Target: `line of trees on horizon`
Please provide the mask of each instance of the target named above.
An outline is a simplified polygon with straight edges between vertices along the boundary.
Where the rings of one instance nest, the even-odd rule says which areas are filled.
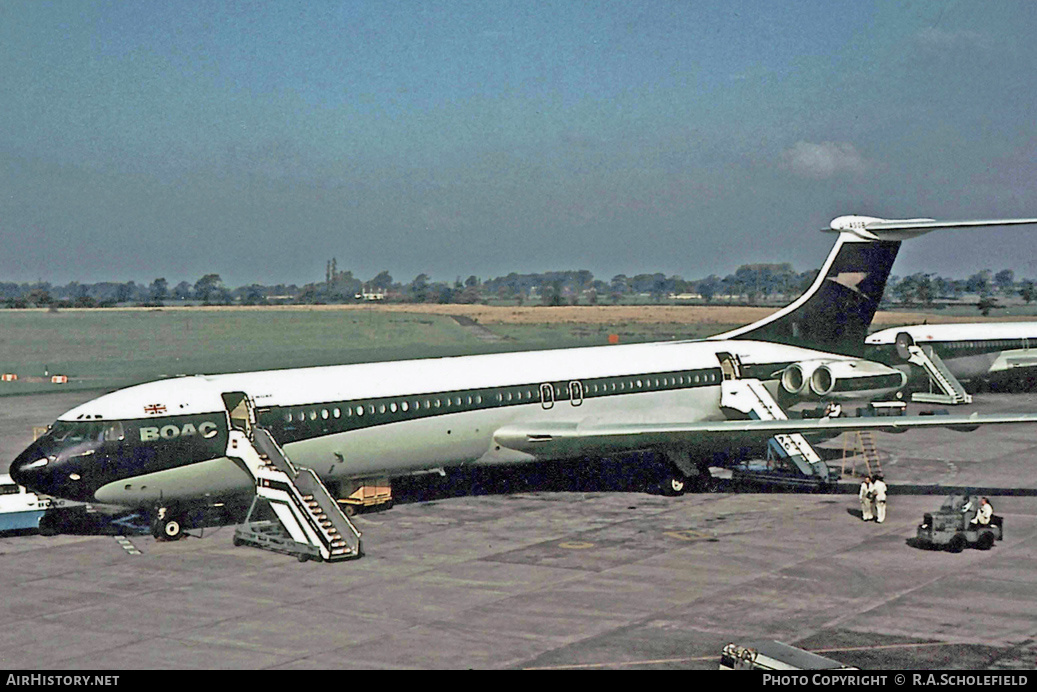
[[[0,282],[0,305],[10,308],[48,307],[55,308],[86,308],[119,306],[321,304],[377,300],[389,302],[427,303],[565,305],[627,304],[647,301],[768,305],[791,300],[811,285],[819,270],[796,272],[790,264],[745,264],[727,276],[710,275],[693,281],[661,273],[619,274],[607,281],[595,278],[589,270],[571,270],[509,275],[483,280],[474,275],[451,282],[436,281],[423,272],[407,283],[396,282],[387,270],[364,282],[349,271],[337,271],[337,262],[331,261],[324,281],[305,284],[252,284],[230,289],[216,273],[205,275],[192,284],[184,280],[172,286],[165,278],[157,278],[149,284],[130,282],[71,283],[67,284]],[[986,313],[999,306],[997,297],[1020,298],[1029,305],[1037,295],[1033,279],[1016,280],[1013,270],[1006,269],[996,273],[986,269],[962,280],[925,273],[889,277],[884,298],[885,303],[932,305],[938,301],[960,301],[965,296],[977,296],[977,306]]]

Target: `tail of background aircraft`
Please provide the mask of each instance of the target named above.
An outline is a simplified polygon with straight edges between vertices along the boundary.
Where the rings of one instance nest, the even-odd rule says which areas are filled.
[[[779,343],[854,356],[863,356],[865,338],[884,291],[889,274],[902,241],[938,229],[984,226],[1035,224],[1037,219],[1015,219],[939,222],[932,219],[888,220],[863,216],[845,216],[834,219],[825,231],[839,233],[837,241],[810,288],[793,303],[757,322],[710,338],[715,339],[749,339]]]

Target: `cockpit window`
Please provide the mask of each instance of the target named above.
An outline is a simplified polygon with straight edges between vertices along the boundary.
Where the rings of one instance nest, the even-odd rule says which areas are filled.
[[[97,422],[69,422],[59,421],[54,424],[50,431],[50,435],[54,441],[72,443],[91,441],[100,441],[104,432],[105,424]]]
[[[104,440],[109,442],[114,441],[122,441],[125,437],[123,426],[120,422],[113,422],[106,425],[104,432]]]

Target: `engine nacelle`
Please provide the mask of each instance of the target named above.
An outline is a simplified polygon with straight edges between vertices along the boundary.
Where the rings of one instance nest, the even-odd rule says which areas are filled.
[[[867,360],[835,360],[821,364],[812,371],[809,380],[809,390],[812,395],[824,399],[849,399],[878,397],[892,393],[904,387],[908,378],[905,373],[885,365]]]
[[[810,396],[809,387],[812,374],[818,367],[832,361],[825,359],[802,361],[790,364],[783,370],[780,380],[781,387],[785,392],[798,396]]]

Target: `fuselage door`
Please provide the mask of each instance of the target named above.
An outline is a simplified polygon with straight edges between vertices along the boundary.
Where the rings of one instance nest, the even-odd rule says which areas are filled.
[[[256,422],[254,406],[249,396],[244,392],[228,392],[221,395],[228,413],[230,428],[242,431],[251,439],[252,435],[252,429]]]
[[[724,380],[733,380],[740,379],[741,375],[741,364],[738,356],[724,352],[716,354],[721,366]]]
[[[549,383],[540,384],[541,404],[544,409],[550,409],[553,407],[555,398],[554,389],[553,385]]]
[[[583,399],[583,387],[581,381],[571,381],[569,384],[569,391],[570,401],[572,406],[581,406]]]

